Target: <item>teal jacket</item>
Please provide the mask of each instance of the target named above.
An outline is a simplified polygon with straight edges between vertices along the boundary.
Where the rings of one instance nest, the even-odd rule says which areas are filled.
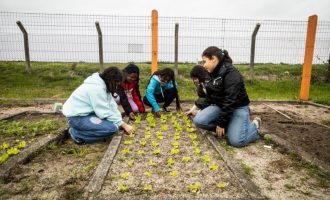
[[[77,88],[71,95],[64,104],[62,112],[66,117],[81,116],[86,116],[94,112],[100,119],[106,119],[112,122],[119,128],[123,123],[122,117],[117,105],[117,104],[111,94],[107,92],[107,88],[105,83],[103,79],[99,75],[99,73],[94,73],[94,74],[85,79],[84,83]]]
[[[148,100],[152,106],[155,112],[158,112],[160,109],[158,104],[154,96],[154,94],[162,94],[163,98],[164,97],[163,92],[165,90],[170,89],[174,87],[171,81],[167,83],[161,83],[160,79],[157,75],[153,75],[151,78],[146,90],[145,95]],[[175,82],[177,88],[178,88],[178,84]]]

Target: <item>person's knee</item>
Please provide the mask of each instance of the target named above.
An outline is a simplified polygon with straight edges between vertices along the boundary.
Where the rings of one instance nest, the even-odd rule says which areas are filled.
[[[246,144],[247,143],[243,140],[241,140],[238,138],[228,137],[228,141],[231,146],[238,148],[244,147]]]

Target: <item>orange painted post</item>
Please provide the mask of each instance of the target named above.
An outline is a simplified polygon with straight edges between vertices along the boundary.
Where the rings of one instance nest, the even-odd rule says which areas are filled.
[[[317,15],[314,15],[309,17],[308,24],[306,41],[305,52],[304,62],[303,66],[302,77],[300,93],[300,100],[305,101],[307,101],[309,98],[310,84],[312,67],[314,48],[315,38],[316,34],[317,20]]]
[[[156,70],[157,72],[158,64],[158,11],[156,10],[152,10],[152,29],[152,57],[151,70],[151,74],[153,74]]]

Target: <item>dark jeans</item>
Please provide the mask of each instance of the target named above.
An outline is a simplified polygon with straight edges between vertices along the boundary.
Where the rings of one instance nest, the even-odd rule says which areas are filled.
[[[163,98],[162,94],[154,94],[154,96],[156,100],[157,103],[163,103],[164,101],[163,108],[164,108],[168,107],[173,101],[176,98],[177,94],[177,90],[173,88],[166,90],[163,91],[164,96]],[[143,101],[145,105],[150,106],[152,106],[146,97],[147,96],[144,96]]]

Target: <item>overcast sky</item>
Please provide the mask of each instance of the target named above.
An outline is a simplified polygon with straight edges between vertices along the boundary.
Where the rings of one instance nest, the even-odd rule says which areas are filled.
[[[320,20],[330,21],[330,0],[0,0],[0,11],[51,13],[78,14],[126,15],[133,16],[149,16],[152,9],[157,9],[159,16],[178,17],[182,16],[189,17],[207,17],[245,19],[265,19],[298,20],[307,20],[309,15],[317,14]]]

